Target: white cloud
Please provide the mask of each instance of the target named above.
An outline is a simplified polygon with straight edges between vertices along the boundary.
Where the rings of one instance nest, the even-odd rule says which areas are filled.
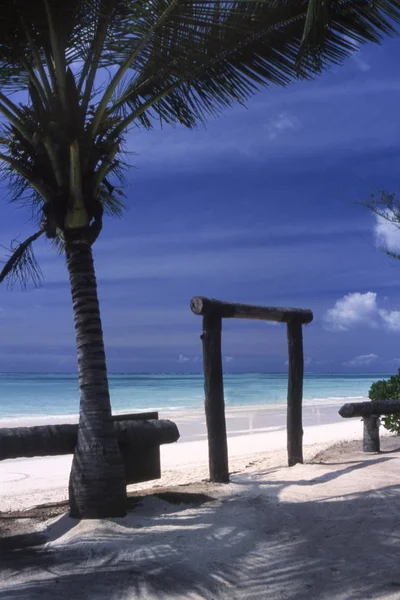
[[[309,356],[304,358],[304,366],[306,367],[315,366],[319,366],[323,365],[328,364],[333,361],[324,359],[320,360]],[[288,360],[285,360],[284,363],[285,366],[288,366]]]
[[[188,357],[184,355],[180,354],[177,360],[178,363],[185,363],[189,361],[190,360],[189,357]]]
[[[352,45],[355,50],[351,57],[352,62],[354,63],[358,70],[365,73],[365,72],[369,71],[371,67],[369,63],[365,60],[364,55],[360,48],[360,43],[346,35],[343,35],[344,39]]]
[[[395,364],[399,366],[400,368],[400,358],[394,358],[387,360],[386,363],[389,364]]]
[[[352,367],[363,366],[367,366],[375,362],[379,359],[378,355],[371,353],[372,354],[363,355],[359,355],[348,361],[343,363],[346,366]]]
[[[391,331],[400,331],[400,311],[395,311],[379,310],[379,314],[382,319],[386,325],[387,329]]]
[[[368,292],[364,294],[357,293],[348,294],[336,301],[334,307],[328,310],[325,314],[323,318],[325,328],[330,331],[346,331],[356,326],[362,325],[374,328],[380,326],[385,328],[389,331],[400,332],[400,311],[394,310],[379,309],[377,302],[377,294],[373,292]]]
[[[374,96],[381,94],[398,95],[400,84],[396,79],[339,82],[333,85],[322,84],[318,86],[293,87],[291,91],[276,89],[273,94],[269,91],[261,92],[248,103],[249,111],[238,105],[226,112],[227,118],[210,120],[207,129],[199,128],[194,132],[183,127],[156,129],[152,132],[135,130],[127,137],[127,150],[140,153],[135,162],[146,176],[154,177],[154,169],[169,170],[172,164],[175,170],[197,169],[202,170],[205,164],[219,164],[218,160],[224,161],[249,155],[254,162],[275,157],[278,149],[281,156],[310,156],[333,149],[344,151],[349,147],[353,156],[356,149],[364,149],[367,144],[377,149],[395,145],[398,137],[396,128],[391,125],[390,115],[386,115],[387,129],[382,129],[382,120],[369,116],[367,128],[365,117],[358,112],[359,119],[344,122],[343,117],[347,114],[347,108],[336,116],[331,110],[331,118],[320,121],[317,116],[324,107],[338,99],[346,97],[346,106],[352,111],[358,97],[368,98],[366,105],[374,106]],[[265,117],[266,111],[276,115],[271,121],[267,120],[264,127],[260,127],[260,123]],[[286,133],[301,130],[301,135],[284,135],[286,126]],[[316,114],[316,118],[309,120],[310,111]],[[276,139],[271,144],[270,134],[276,134]],[[298,127],[304,121],[308,127]]]
[[[201,357],[197,355],[191,358],[188,357],[188,356],[181,354],[178,357],[177,362],[183,364],[190,362],[197,363],[201,362],[202,358]]]
[[[374,229],[375,238],[377,246],[382,246],[386,249],[393,252],[400,252],[400,236],[399,225],[396,225],[397,221],[396,217],[393,212],[388,210],[386,213],[386,218],[381,216],[376,215],[376,221]]]
[[[370,64],[363,58],[363,54],[359,51],[352,55],[352,60],[359,70],[364,73],[370,70],[371,68]]]
[[[284,113],[280,113],[279,115],[269,121],[267,125],[268,136],[270,140],[276,139],[279,135],[287,131],[297,131],[300,127],[300,122],[295,116],[288,114]]]
[[[337,300],[333,308],[329,309],[325,314],[323,318],[325,328],[331,331],[346,331],[354,325],[365,324],[372,326],[376,326],[376,318],[378,315],[378,310],[376,302],[377,294],[372,292],[368,292],[364,294],[356,292],[348,294]]]

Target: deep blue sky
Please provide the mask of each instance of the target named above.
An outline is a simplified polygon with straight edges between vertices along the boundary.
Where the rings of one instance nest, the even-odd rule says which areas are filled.
[[[201,367],[201,319],[190,313],[189,304],[192,295],[204,295],[231,301],[312,308],[315,318],[304,334],[307,371],[388,372],[400,367],[400,265],[377,249],[375,217],[353,202],[365,200],[380,188],[399,191],[400,119],[400,84],[398,59],[400,40],[389,40],[382,46],[367,46],[340,68],[333,69],[313,82],[300,82],[289,87],[263,90],[248,103],[247,109],[238,106],[196,131],[168,128],[150,133],[134,130],[129,134],[128,145],[134,165],[128,173],[127,212],[122,220],[107,219],[95,252],[109,371],[198,371]],[[55,255],[44,240],[36,245],[46,282],[42,289],[24,291],[0,288],[0,371],[76,371],[72,310],[64,258]],[[223,338],[226,370],[285,371],[286,343],[284,326],[225,320]],[[7,244],[12,237],[30,234],[29,211],[1,202],[0,243]],[[396,246],[397,235],[381,227],[381,238]]]

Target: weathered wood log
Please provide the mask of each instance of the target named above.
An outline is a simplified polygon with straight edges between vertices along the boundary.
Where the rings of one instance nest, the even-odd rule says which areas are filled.
[[[112,421],[121,421],[154,420],[159,418],[158,411],[150,411],[152,412],[129,413],[124,413],[116,415],[112,415]]]
[[[364,417],[368,417],[374,415],[381,415],[400,414],[400,400],[383,400],[381,401],[375,401],[352,403],[346,403],[339,409],[339,413],[343,418]]]
[[[287,443],[288,463],[289,467],[303,462],[303,449],[302,404],[304,365],[303,350],[302,325],[300,320],[295,320],[287,324],[288,354],[288,387],[287,410]]]
[[[279,307],[266,307],[224,302],[218,300],[201,297],[194,297],[191,301],[191,309],[194,314],[202,316],[211,316],[223,318],[235,318],[260,320],[282,322],[290,322],[294,319],[303,324],[310,323],[313,318],[313,314],[311,310],[307,309],[302,309]]]
[[[146,413],[156,418],[151,420],[143,420],[143,415],[125,415],[127,419],[123,420],[124,414],[113,418],[124,466],[127,485],[161,478],[160,444],[172,443],[178,440],[179,432],[176,424],[168,420],[157,420],[158,413]],[[74,425],[55,425],[20,428],[0,429],[0,460],[12,458],[73,454],[76,442],[78,426]]]
[[[221,317],[208,315],[203,318],[203,332],[202,336],[203,348],[204,379],[206,423],[208,435],[209,467],[210,480],[214,482],[223,483],[229,482],[229,474],[227,440],[224,397],[221,346],[221,338],[222,322]]]
[[[61,424],[30,427],[10,428],[0,429],[0,460],[23,457],[48,456],[73,454],[76,442],[78,429],[78,424]],[[118,441],[122,450],[128,447],[133,451],[138,448],[151,448],[157,445],[176,442],[179,437],[179,432],[176,424],[168,420],[123,420],[113,422],[117,433]]]
[[[375,453],[380,452],[379,422],[379,418],[376,414],[363,418],[364,425],[363,432],[363,451],[367,453]]]

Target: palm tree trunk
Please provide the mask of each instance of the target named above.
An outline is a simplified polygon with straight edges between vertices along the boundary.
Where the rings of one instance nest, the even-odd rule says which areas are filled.
[[[76,518],[97,518],[118,517],[126,515],[126,484],[123,464],[111,418],[111,409],[103,337],[94,267],[91,246],[83,236],[72,236],[66,240],[66,255],[71,287],[78,358],[80,394],[80,407],[78,437],[74,455],[69,485],[70,515]]]

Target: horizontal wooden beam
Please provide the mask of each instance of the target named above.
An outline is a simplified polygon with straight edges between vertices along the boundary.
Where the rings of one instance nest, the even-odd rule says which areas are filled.
[[[347,403],[340,408],[339,413],[343,418],[364,417],[369,417],[372,415],[380,416],[381,415],[400,414],[400,400],[384,400],[380,401],[376,401],[353,403]]]
[[[0,460],[24,457],[49,456],[73,454],[76,442],[78,430],[78,424],[60,424],[29,427],[7,428],[0,429]],[[130,419],[128,420],[115,420],[114,425],[121,451],[127,451],[132,454],[137,449],[151,448],[161,444],[172,443],[178,440],[179,432],[176,424],[168,420],[142,420]]]
[[[123,413],[115,415],[112,415],[112,421],[130,421],[135,420],[133,421],[144,420],[155,420],[159,418],[158,411],[150,411],[152,412],[129,413]]]
[[[293,321],[297,321],[302,324],[310,323],[313,319],[313,314],[311,310],[307,309],[303,309],[280,307],[267,307],[225,302],[218,300],[201,297],[194,297],[191,301],[191,309],[194,314],[201,316],[213,316],[223,318],[235,318],[282,322],[288,323]]]

